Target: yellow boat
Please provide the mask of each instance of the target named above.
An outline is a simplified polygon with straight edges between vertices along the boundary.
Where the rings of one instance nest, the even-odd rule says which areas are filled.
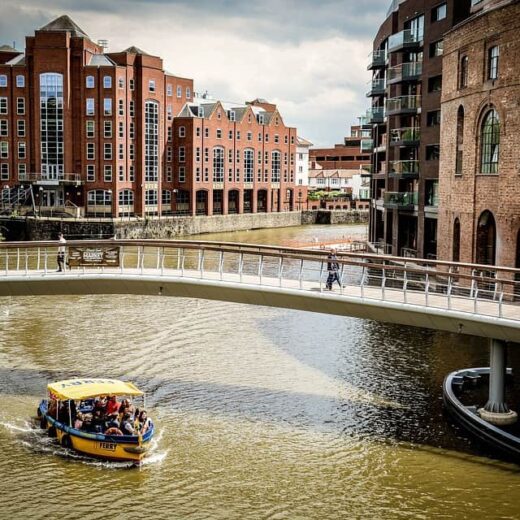
[[[48,385],[49,398],[41,401],[37,411],[41,427],[46,430],[51,437],[56,437],[59,443],[64,447],[86,455],[107,460],[120,461],[131,461],[138,464],[143,460],[149,448],[149,444],[154,432],[153,422],[148,418],[147,428],[145,432],[134,435],[109,434],[85,431],[74,427],[75,410],[81,412],[86,410],[90,404],[94,405],[94,400],[103,396],[130,397],[143,397],[144,403],[144,394],[133,383],[110,379],[73,379],[56,382]]]

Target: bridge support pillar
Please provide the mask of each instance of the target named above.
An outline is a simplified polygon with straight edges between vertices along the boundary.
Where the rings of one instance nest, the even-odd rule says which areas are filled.
[[[486,421],[497,426],[513,424],[517,421],[518,417],[517,413],[509,409],[505,401],[505,388],[507,348],[505,341],[490,339],[490,363],[489,396],[485,407],[479,410],[480,417]]]

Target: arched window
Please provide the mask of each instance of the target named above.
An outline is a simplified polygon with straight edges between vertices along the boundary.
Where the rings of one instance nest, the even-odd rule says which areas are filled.
[[[468,77],[469,61],[468,56],[464,56],[461,58],[460,65],[459,86],[459,90],[467,87],[468,83]]]
[[[500,138],[500,124],[497,112],[492,108],[485,116],[482,124],[480,137],[481,141],[481,173],[498,173],[499,152]]]
[[[119,205],[122,206],[129,206],[134,204],[134,193],[132,190],[128,189],[124,189],[119,191]]]
[[[464,109],[461,105],[458,110],[457,119],[457,127],[456,150],[456,162],[455,175],[462,175],[463,171],[463,153],[464,131]]]
[[[453,243],[452,258],[453,262],[460,262],[460,221],[457,217],[454,222],[453,231]]]
[[[224,182],[224,148],[220,147],[215,147],[213,150],[213,182]]]
[[[496,256],[496,226],[494,217],[491,212],[486,210],[480,216],[477,227],[476,246],[476,263],[487,265],[494,265]]]
[[[95,80],[94,76],[87,76],[86,79],[86,88],[90,89],[95,88]]]
[[[248,183],[252,183],[254,179],[254,149],[245,149],[244,152],[244,182]]]
[[[276,150],[272,152],[272,160],[271,164],[272,176],[271,182],[280,182],[280,175],[281,159],[281,155],[280,151]]]

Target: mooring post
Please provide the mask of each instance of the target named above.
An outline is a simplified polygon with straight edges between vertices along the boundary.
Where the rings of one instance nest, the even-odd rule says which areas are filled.
[[[480,417],[491,424],[500,425],[507,425],[515,423],[518,418],[517,413],[509,409],[505,401],[505,384],[507,364],[507,347],[506,342],[501,340],[490,339],[490,366],[489,389],[489,395],[488,400],[485,406],[479,410]]]

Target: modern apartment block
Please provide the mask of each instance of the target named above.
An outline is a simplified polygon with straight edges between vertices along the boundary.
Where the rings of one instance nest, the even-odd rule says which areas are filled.
[[[482,0],[473,2],[472,16],[447,34],[445,48],[442,111],[439,232],[439,259],[472,263],[498,265],[520,268],[520,186],[518,182],[520,171],[519,153],[520,147],[520,65],[518,59],[520,52],[520,0]]]
[[[372,161],[372,194],[369,237],[372,242],[384,243],[387,252],[396,255],[436,258],[437,252],[437,232],[440,141],[443,42],[444,34],[470,14],[471,0],[394,0],[375,38],[368,68],[373,74],[367,96],[371,98],[372,104],[363,123],[372,127],[373,146]]]
[[[75,208],[79,214],[102,216],[189,214],[219,214],[294,209],[296,130],[285,125],[275,105],[259,100],[246,104],[223,104],[194,94],[193,81],[167,72],[161,59],[134,47],[118,52],[107,52],[104,40],[96,43],[67,16],[62,16],[27,37],[25,53],[7,46],[0,47],[0,182],[2,201],[12,201],[20,193],[30,192],[39,212]]]

